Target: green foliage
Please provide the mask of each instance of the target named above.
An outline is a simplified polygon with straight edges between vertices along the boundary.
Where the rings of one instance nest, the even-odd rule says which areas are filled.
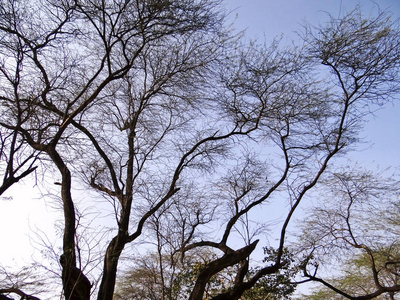
[[[157,300],[162,298],[171,300],[188,299],[195,283],[204,266],[215,258],[215,254],[211,252],[206,252],[199,255],[193,254],[186,256],[184,262],[176,260],[176,266],[168,266],[164,265],[163,273],[165,278],[169,278],[170,282],[164,281],[164,287],[161,278],[161,273],[158,264],[156,255],[149,255],[143,258],[142,262],[124,274],[118,284],[115,300],[142,299]],[[241,298],[243,300],[274,300],[287,299],[295,292],[296,284],[292,283],[291,278],[296,274],[296,269],[293,265],[294,259],[286,248],[283,255],[284,266],[277,273],[268,275],[259,280],[251,289],[246,291]],[[235,265],[220,272],[211,278],[206,287],[204,299],[209,299],[229,290],[235,279],[239,266]],[[269,247],[265,247],[264,250],[265,257],[262,263],[270,264],[275,261],[277,254],[276,249]],[[249,270],[246,276],[247,280],[251,279],[261,268],[260,266]]]
[[[335,287],[345,292],[350,295],[363,295],[373,293],[376,289],[374,279],[371,270],[371,258],[365,251],[347,260],[343,264],[343,270],[342,274],[331,278],[327,281]],[[393,246],[380,249],[371,253],[378,272],[378,278],[381,284],[386,286],[397,285],[400,279],[398,272],[400,265],[400,245],[393,245]],[[319,299],[347,299],[326,287],[322,286],[313,290],[311,294],[302,299],[316,300]],[[385,293],[373,299],[392,299],[390,293]]]
[[[269,300],[290,299],[290,295],[294,293],[296,286],[292,281],[293,276],[296,274],[297,270],[293,265],[294,260],[292,255],[286,247],[284,250],[282,261],[286,262],[280,270],[276,273],[268,275],[259,280],[253,288],[245,292],[243,298],[245,300]],[[263,247],[265,256],[263,263],[273,263],[276,259],[278,253],[276,249],[271,247]],[[251,278],[260,268],[260,266],[249,271],[248,277]]]
[[[117,285],[117,291],[114,298],[117,300],[140,299],[158,300],[163,298],[168,300],[177,299],[188,299],[195,282],[204,265],[213,259],[216,254],[199,251],[195,254],[187,254],[182,261],[179,253],[173,256],[163,255],[162,268],[162,272],[161,269],[158,255],[152,254],[145,256],[123,275]],[[212,278],[207,286],[206,295],[214,295],[216,291],[220,291],[224,283],[224,279],[218,276]]]

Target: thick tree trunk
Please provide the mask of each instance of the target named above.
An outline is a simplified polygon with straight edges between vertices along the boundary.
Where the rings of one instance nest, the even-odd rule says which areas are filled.
[[[63,267],[62,274],[63,285],[64,291],[65,299],[70,300],[90,300],[90,293],[92,285],[85,275],[82,272],[82,271],[75,267],[70,264],[64,262],[65,258],[63,254],[60,260]]]
[[[112,300],[115,288],[117,269],[120,256],[127,242],[128,237],[131,208],[133,196],[134,172],[134,160],[135,150],[134,148],[135,122],[130,123],[128,146],[129,144],[129,158],[127,164],[126,194],[125,196],[121,193],[118,198],[121,205],[120,217],[118,224],[118,233],[112,240],[108,246],[104,260],[103,274],[97,300]]]
[[[71,174],[58,152],[52,147],[48,147],[47,152],[59,170],[62,176],[62,185],[61,195],[63,204],[64,216],[64,220],[63,253],[60,258],[60,262],[62,267],[62,279],[65,298],[67,300],[89,300],[90,298],[91,283],[83,273],[76,266],[75,241],[76,228],[75,209],[71,194]]]
[[[226,254],[220,258],[207,264],[203,270],[201,271],[191,294],[189,300],[202,300],[206,285],[212,276],[216,274],[222,270],[230,266],[234,265],[247,258],[252,252],[255,248],[258,242],[258,240],[245,247],[233,252]]]
[[[125,245],[126,241],[126,237],[118,236],[114,237],[108,246],[104,260],[104,267],[102,279],[99,290],[98,296],[97,300],[112,300],[114,292],[115,287],[117,270],[119,259]]]

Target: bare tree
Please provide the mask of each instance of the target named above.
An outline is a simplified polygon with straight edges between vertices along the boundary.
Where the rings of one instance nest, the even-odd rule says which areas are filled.
[[[66,299],[86,299],[90,297],[91,284],[77,263],[75,238],[76,234],[76,209],[71,193],[71,166],[78,168],[73,162],[85,149],[76,147],[84,133],[108,169],[114,191],[108,189],[99,181],[97,168],[89,183],[97,189],[110,194],[118,199],[121,209],[118,213],[119,232],[110,243],[104,262],[103,278],[100,286],[99,299],[111,299],[114,289],[118,258],[126,243],[140,235],[144,221],[162,204],[157,205],[146,214],[133,235],[127,235],[132,204],[136,147],[134,139],[137,122],[152,95],[160,92],[161,87],[171,85],[170,93],[180,88],[171,79],[187,72],[185,80],[190,81],[201,76],[192,77],[211,57],[223,35],[220,29],[221,18],[213,10],[217,3],[201,1],[154,2],[150,1],[34,1],[4,1],[1,6],[1,25],[4,87],[2,97],[3,107],[13,107],[10,111],[4,110],[5,117],[0,124],[5,128],[18,133],[35,150],[47,154],[61,174],[61,195],[65,219],[63,246],[61,259],[64,292]],[[127,149],[120,149],[123,154],[128,153],[127,161],[120,160],[114,167],[114,160],[102,150],[102,140],[97,141],[100,126],[106,126],[121,125],[118,129],[128,137]],[[114,81],[122,81],[121,86],[128,86],[142,79],[144,88],[136,90],[137,94],[129,92],[126,99],[118,97],[106,102],[115,91],[119,97],[124,89],[116,91]],[[146,160],[163,135],[150,140],[139,154]],[[178,173],[161,203],[171,197],[177,190],[175,183],[178,179]],[[17,111],[25,122],[16,124],[13,111]],[[107,111],[108,108],[121,108],[125,104],[128,111]],[[119,124],[110,123],[113,113],[117,113]],[[171,115],[181,108],[170,103]],[[101,122],[97,124],[86,123],[99,117]],[[19,78],[7,76],[13,69]],[[90,109],[100,103],[107,104],[94,109],[92,114]],[[202,39],[201,32],[207,33],[207,40]],[[172,124],[167,123],[163,129],[167,131]],[[210,41],[211,36],[219,38]],[[97,128],[93,134],[90,129]],[[151,60],[148,55],[155,55]],[[107,113],[103,117],[100,112]]]
[[[239,299],[244,290],[252,287],[257,280],[266,275],[275,272],[285,264],[282,256],[286,238],[287,229],[293,215],[306,195],[313,190],[335,156],[345,153],[357,140],[357,132],[362,125],[363,117],[371,111],[373,104],[383,104],[389,95],[398,88],[394,71],[399,66],[398,31],[390,28],[390,22],[385,14],[379,15],[376,19],[368,20],[363,19],[357,10],[339,20],[333,18],[328,27],[315,29],[306,29],[304,37],[306,44],[297,54],[283,52],[271,53],[263,49],[250,51],[250,62],[241,57],[237,63],[238,69],[234,74],[246,75],[230,78],[226,81],[231,89],[233,101],[226,105],[232,115],[241,120],[259,120],[257,134],[255,138],[260,147],[265,139],[276,144],[275,150],[281,151],[281,163],[275,162],[281,170],[268,177],[271,183],[261,182],[261,176],[257,176],[257,180],[243,181],[245,170],[233,175],[231,188],[232,200],[236,208],[226,224],[220,239],[215,241],[209,240],[197,241],[186,246],[184,250],[205,246],[217,248],[225,253],[223,257],[204,270],[203,276],[211,276],[227,265],[240,263],[243,259],[242,255],[243,251],[252,251],[258,241],[253,242],[238,251],[228,247],[228,239],[232,233],[233,225],[249,211],[266,203],[275,196],[288,198],[290,206],[282,225],[276,260],[274,264],[263,267],[248,281],[243,280],[248,267],[244,262],[237,276],[237,280],[229,291],[214,298],[217,299]],[[192,291],[191,299],[202,299],[203,278],[201,275],[197,281],[199,288]],[[320,71],[318,64],[327,67],[328,73],[323,71],[318,77],[314,77],[315,72]],[[262,185],[264,192],[259,196],[258,184]]]
[[[18,130],[8,130],[5,128],[1,128],[0,135],[0,159],[4,172],[1,186],[0,187],[0,196],[13,185],[29,175],[36,170],[35,162],[38,157],[38,153],[26,148],[29,146],[23,141],[23,137],[19,134]],[[16,125],[17,128],[20,125]]]
[[[0,300],[12,300],[15,298],[8,298],[16,295],[21,299],[34,300],[39,300],[37,296],[45,294],[48,290],[49,286],[44,283],[44,279],[38,270],[39,269],[37,265],[33,265],[31,266],[22,268],[15,273],[11,273],[7,271],[5,267],[0,267]],[[27,290],[31,291],[28,294]]]
[[[15,54],[14,44],[23,55],[19,69],[23,66],[18,83],[3,76],[6,87],[2,92],[2,102],[13,108],[20,107],[24,122],[16,126],[12,112],[6,110],[0,126],[17,132],[29,146],[49,159],[61,176],[61,195],[64,216],[63,251],[60,258],[65,299],[89,299],[93,290],[81,260],[83,251],[77,244],[77,203],[71,195],[74,188],[89,186],[101,196],[92,201],[101,213],[112,211],[113,227],[101,258],[103,262],[97,299],[113,299],[119,261],[128,245],[143,246],[144,233],[156,225],[157,241],[153,243],[159,247],[162,241],[170,243],[169,249],[184,257],[187,252],[206,247],[220,254],[200,270],[189,299],[202,300],[208,283],[214,275],[233,266],[237,267],[233,284],[213,299],[238,299],[261,279],[286,267],[289,262],[285,255],[288,226],[305,196],[314,189],[335,156],[346,153],[355,143],[364,118],[376,104],[385,104],[396,90],[400,54],[397,29],[384,14],[366,21],[355,11],[339,20],[333,18],[327,27],[305,30],[303,47],[281,49],[277,41],[269,46],[242,44],[225,29],[218,2],[198,0],[158,1],[8,1],[1,5],[0,35],[3,53]],[[269,203],[286,199],[278,244],[275,250],[274,262],[249,273],[250,256],[259,243],[247,225],[239,234],[247,237],[242,245],[232,242],[240,227],[255,210],[268,208]],[[16,55],[4,55],[4,69],[15,70]],[[167,219],[178,225],[177,229],[164,236]],[[275,217],[266,213],[264,223]],[[82,179],[78,185],[72,178]],[[164,249],[158,248],[160,258]]]
[[[242,152],[229,151],[229,155],[242,162],[230,169],[228,158],[224,167],[228,175],[214,179],[208,199],[216,199],[225,204],[219,204],[223,217],[217,220],[225,226],[220,239],[212,240],[209,235],[193,237],[193,233],[200,233],[198,225],[192,226],[182,244],[182,253],[201,247],[210,247],[221,251],[223,256],[207,264],[202,270],[189,299],[202,299],[207,284],[212,277],[231,265],[239,265],[237,276],[231,288],[214,299],[239,299],[245,290],[250,289],[259,279],[280,269],[288,263],[283,258],[287,229],[293,214],[304,198],[315,187],[334,156],[347,151],[357,140],[357,132],[362,126],[363,117],[370,112],[374,104],[383,104],[397,88],[394,71],[398,66],[397,31],[389,31],[388,20],[384,14],[372,20],[363,20],[357,10],[340,20],[332,19],[329,28],[320,28],[317,36],[314,30],[306,28],[306,47],[290,52],[278,50],[277,43],[268,48],[251,47],[240,55],[231,57],[231,63],[225,64],[220,77],[223,88],[219,98],[224,116],[236,127],[249,129],[245,135],[236,135],[235,145],[244,148]],[[250,239],[246,245],[238,250],[232,249],[227,242],[237,229],[235,225],[256,207],[264,206],[275,197],[287,197],[291,206],[282,225],[280,241],[274,263],[261,268],[249,278],[245,276],[248,272],[249,264],[248,258],[258,242]],[[253,143],[258,146],[264,146],[275,155],[281,152],[282,162],[269,165],[245,154],[247,147]],[[320,71],[319,62],[331,73],[322,72],[317,80],[312,72]],[[394,69],[382,68],[382,57],[387,56],[387,61]],[[355,56],[351,49],[359,51],[363,56]],[[275,148],[264,144],[266,140],[275,144]],[[204,192],[208,187],[201,185]],[[169,224],[165,221],[158,224]],[[384,48],[385,54],[380,53]],[[183,225],[180,229],[185,232]],[[220,190],[217,194],[216,187]]]
[[[14,106],[7,103],[7,95],[11,95],[18,99],[20,92],[20,85],[23,68],[24,52],[22,48],[22,41],[18,38],[14,38],[11,43],[2,42],[3,53],[0,68],[2,87],[2,92],[0,99],[2,106],[9,111],[10,119],[8,125],[0,128],[0,158],[1,168],[4,173],[2,176],[2,183],[0,187],[0,196],[12,185],[35,171],[36,167],[34,165],[37,155],[35,151],[27,149],[27,145],[24,141],[24,137],[20,134],[19,130],[23,124],[27,121],[26,116],[26,108],[19,105]],[[5,9],[0,12],[5,16]]]

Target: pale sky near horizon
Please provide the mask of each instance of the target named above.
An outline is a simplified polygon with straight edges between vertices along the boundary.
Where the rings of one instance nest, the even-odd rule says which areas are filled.
[[[236,18],[235,27],[239,30],[246,29],[249,36],[267,40],[271,40],[282,33],[289,39],[296,38],[295,30],[300,30],[300,24],[305,20],[314,25],[325,20],[328,12],[334,16],[338,16],[360,4],[366,13],[377,8],[376,3],[382,10],[387,9],[393,12],[394,18],[400,18],[400,0],[378,0],[374,2],[366,0],[224,0],[224,4],[227,10],[232,12],[231,16]],[[13,200],[0,199],[0,264],[2,264],[7,257],[8,265],[17,263],[21,266],[24,262],[28,263],[32,252],[29,236],[35,227],[44,227],[53,226],[55,216],[63,216],[59,213],[55,214],[53,209],[48,207],[35,191],[32,183],[26,182],[13,187],[9,192],[15,196]],[[384,167],[388,165],[400,166],[400,156],[398,152],[400,145],[400,99],[398,99],[393,107],[389,106],[377,113],[375,120],[371,119],[363,134],[371,143],[369,148],[358,155],[358,159],[367,164],[375,162]],[[20,212],[19,216],[14,215],[16,210]]]

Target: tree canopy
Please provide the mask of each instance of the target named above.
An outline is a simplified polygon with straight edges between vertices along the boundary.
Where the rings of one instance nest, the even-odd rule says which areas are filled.
[[[116,295],[116,284],[125,280],[118,271],[124,269],[124,262],[134,261],[131,276],[145,280],[144,272],[152,272],[156,299],[178,299],[173,279],[190,274],[193,283],[185,292],[189,300],[214,299],[239,299],[257,291],[266,294],[282,283],[287,290],[277,297],[287,297],[293,290],[288,278],[296,273],[291,265],[296,259],[288,246],[288,229],[305,198],[324,185],[324,179],[348,152],[357,149],[364,121],[371,112],[393,100],[399,88],[400,44],[398,26],[386,12],[365,19],[358,9],[318,27],[304,26],[301,44],[284,47],[276,39],[270,45],[244,41],[227,27],[220,1],[200,0],[155,1],[151,0],[7,0],[0,3],[0,106],[1,167],[5,189],[36,172],[55,180],[39,182],[45,189],[58,188],[52,200],[60,204],[63,219],[59,249],[50,249],[57,258],[50,269],[52,274],[59,274],[60,291],[67,300],[89,299],[110,300]],[[28,286],[0,287],[0,297],[10,297],[13,293],[32,300],[41,295],[30,294]],[[270,233],[271,222],[276,222],[279,229],[276,243],[260,242],[261,236]],[[308,279],[320,280],[306,271],[314,258],[312,250],[298,265]],[[370,294],[400,290],[397,284],[378,282]],[[255,250],[266,246],[268,250],[265,262],[255,263],[251,256]],[[219,277],[230,273],[231,279],[221,281],[227,285],[207,293]],[[277,222],[273,206],[278,207],[281,217]],[[141,282],[141,286],[151,289],[150,282]],[[318,203],[330,203],[322,195]],[[305,242],[302,251],[311,250]]]
[[[397,288],[400,275],[398,271],[399,257],[398,213],[399,209],[399,182],[397,173],[389,172],[385,170],[380,173],[359,169],[353,170],[349,167],[339,173],[334,173],[326,184],[325,195],[329,196],[324,202],[319,204],[310,211],[307,221],[302,224],[303,232],[301,236],[301,247],[305,253],[306,260],[311,262],[308,267],[304,265],[303,270],[305,277],[324,284],[316,289],[312,296],[318,299],[325,297],[335,299],[393,299],[394,295],[398,292]],[[327,275],[317,274],[317,268],[331,266],[336,263],[340,268],[333,267],[334,273]]]

